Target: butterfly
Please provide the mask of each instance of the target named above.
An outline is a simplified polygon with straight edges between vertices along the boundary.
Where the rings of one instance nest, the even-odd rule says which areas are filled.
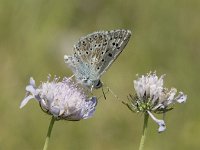
[[[127,44],[131,36],[131,31],[123,29],[117,29],[119,30],[104,31],[100,31],[91,33],[84,37],[81,37],[78,42],[74,45],[74,54],[70,56],[66,55],[64,56],[64,60],[66,64],[67,64],[74,74],[78,82],[82,84],[84,86],[92,89],[92,88],[96,89],[101,88],[103,84],[100,80],[100,78],[108,69],[111,65],[117,58],[123,50]]]

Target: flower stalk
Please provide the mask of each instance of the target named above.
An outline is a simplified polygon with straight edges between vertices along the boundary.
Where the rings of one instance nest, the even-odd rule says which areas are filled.
[[[144,146],[144,144],[146,137],[148,122],[149,114],[148,113],[144,113],[144,120],[143,129],[142,136],[140,141],[139,150],[143,150]]]
[[[50,122],[47,134],[45,141],[45,144],[44,145],[43,150],[47,150],[50,138],[52,129],[55,121],[55,119],[52,115],[52,118]]]

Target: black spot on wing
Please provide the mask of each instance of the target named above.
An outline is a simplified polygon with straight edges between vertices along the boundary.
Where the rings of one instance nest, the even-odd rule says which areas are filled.
[[[109,53],[108,56],[111,57],[113,56],[112,53]]]

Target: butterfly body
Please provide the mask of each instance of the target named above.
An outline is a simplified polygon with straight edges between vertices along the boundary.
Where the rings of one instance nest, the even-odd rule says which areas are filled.
[[[107,70],[119,55],[122,51],[128,42],[130,38],[131,34],[131,31],[122,29],[122,30],[101,31],[92,33],[84,37],[80,38],[80,39],[74,46],[74,54],[71,56],[65,55],[64,58],[65,62],[72,70],[77,80],[83,85],[89,88],[93,88],[97,89],[101,87],[102,87],[102,82],[101,84],[100,78],[104,72],[108,71]]]

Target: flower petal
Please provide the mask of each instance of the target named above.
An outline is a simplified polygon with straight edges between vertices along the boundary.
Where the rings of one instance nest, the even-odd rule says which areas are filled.
[[[28,85],[27,87],[26,85],[26,91],[31,93],[32,95],[36,95],[36,91],[34,87],[32,85]]]
[[[26,105],[29,101],[31,99],[35,97],[32,95],[28,95],[30,96],[25,97],[21,103],[20,105],[20,109]]]
[[[168,97],[167,100],[167,104],[165,105],[169,105],[173,103],[174,101],[174,97],[176,94],[177,90],[175,88],[171,88],[171,90],[167,93]]]
[[[30,79],[30,83],[29,81],[30,85],[32,85],[33,87],[37,86],[35,85],[35,81],[32,76]]]
[[[85,119],[92,117],[96,109],[95,108],[97,104],[97,98],[95,97],[91,97],[89,101],[86,102],[87,104],[86,108],[87,106],[88,108],[84,115],[83,116],[84,120]]]
[[[147,111],[150,116],[159,126],[158,133],[159,131],[159,133],[164,131],[166,128],[166,126],[164,120],[160,120],[154,117],[154,115],[149,111]]]
[[[164,120],[157,120],[160,121],[156,123],[160,126],[159,127],[158,132],[160,133],[164,131],[165,131],[166,127]]]
[[[182,103],[186,102],[187,97],[188,96],[183,94],[185,93],[181,92],[179,94],[175,99],[178,103]]]
[[[134,80],[134,87],[138,97],[141,98],[144,96],[145,90],[142,83],[140,81],[136,80]]]
[[[84,119],[83,116],[82,109],[78,109],[80,110],[77,110],[71,114],[66,115],[68,114],[64,114],[63,118],[64,116],[64,120],[65,119],[69,121],[78,121],[82,119]]]
[[[49,110],[52,115],[53,113],[53,116],[57,118],[59,116],[60,112],[60,111],[59,107],[53,106],[55,107],[50,107]]]

